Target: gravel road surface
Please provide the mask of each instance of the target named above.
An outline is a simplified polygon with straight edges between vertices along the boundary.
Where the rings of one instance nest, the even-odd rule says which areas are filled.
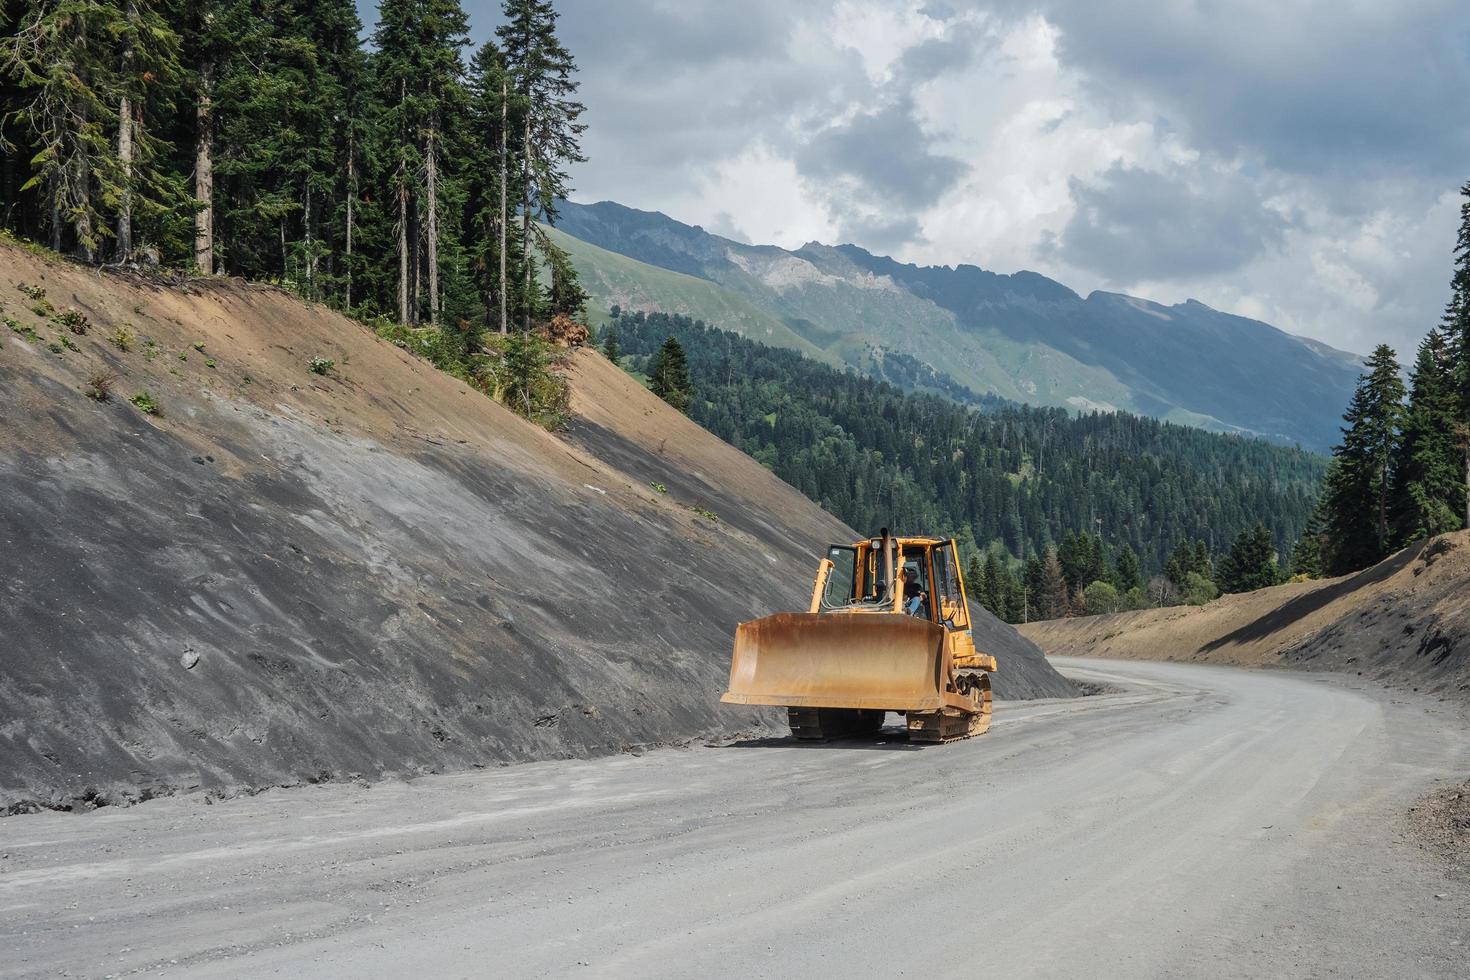
[[[369,786],[331,785],[277,791],[209,806],[185,797],[85,815],[39,814],[0,819],[0,976],[120,976],[136,972],[205,977],[975,977],[1465,977],[1470,959],[1470,885],[1406,837],[1405,809],[1436,782],[1470,772],[1470,735],[1460,708],[1313,676],[1178,664],[1058,660],[1064,674],[1126,689],[1085,699],[999,704],[990,735],[947,746],[908,746],[897,730],[869,740],[809,747],[779,740],[588,761],[555,762]]]

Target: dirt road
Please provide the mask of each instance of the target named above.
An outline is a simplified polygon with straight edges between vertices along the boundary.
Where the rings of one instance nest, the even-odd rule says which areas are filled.
[[[103,976],[150,970],[188,976],[653,977],[942,976],[1067,977],[1459,977],[1470,959],[1470,887],[1404,837],[1403,810],[1434,781],[1470,771],[1470,737],[1457,708],[1356,690],[1319,677],[1176,664],[1060,661],[1068,675],[1126,685],[1127,693],[1001,706],[991,735],[949,746],[909,747],[896,732],[872,741],[812,747],[775,742],[534,765],[369,787],[337,785],[271,793],[211,806],[179,798],[82,816],[42,814],[0,820],[0,975]]]

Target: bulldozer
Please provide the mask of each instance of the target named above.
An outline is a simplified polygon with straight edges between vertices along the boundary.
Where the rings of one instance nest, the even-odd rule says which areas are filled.
[[[807,613],[779,613],[740,624],[735,633],[729,688],[721,699],[724,703],[786,707],[792,736],[806,741],[878,732],[888,711],[903,714],[910,741],[946,742],[982,734],[990,725],[992,710],[990,674],[998,668],[994,657],[976,650],[956,544],[953,539],[894,536],[885,528],[875,537],[848,545],[831,545],[819,565]]]

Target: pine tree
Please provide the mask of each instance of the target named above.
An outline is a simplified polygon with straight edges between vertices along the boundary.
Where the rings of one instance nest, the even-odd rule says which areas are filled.
[[[169,89],[180,79],[179,37],[148,0],[127,0],[123,4],[70,0],[36,3],[11,36],[0,38],[0,66],[26,95],[11,116],[30,131],[38,151],[33,158],[33,174],[20,190],[40,188],[47,204],[52,247],[59,251],[68,231],[75,254],[89,262],[101,257],[104,237],[115,238],[123,261],[131,256],[135,213],[141,212],[154,222],[154,231],[166,231],[165,216],[181,214],[180,179],[161,170],[155,161],[162,147],[145,126],[150,112],[170,103]]]
[[[1327,563],[1329,572],[1340,574],[1369,566],[1387,555],[1393,542],[1390,514],[1392,494],[1392,467],[1403,409],[1404,388],[1392,348],[1380,344],[1367,361],[1368,372],[1361,376],[1346,415],[1342,443],[1333,450],[1333,463],[1324,482],[1323,511],[1331,545]]]
[[[589,294],[581,287],[577,271],[568,253],[547,239],[542,243],[546,261],[548,281],[545,298],[548,316],[563,315],[579,322],[583,319]]]
[[[1010,623],[1021,623],[1024,612],[1024,598],[1023,586],[1016,574],[1005,562],[1000,567],[1000,579],[995,591],[1001,605],[996,614],[1004,621]]]
[[[991,591],[991,581],[987,573],[986,564],[978,553],[971,555],[966,576],[966,585],[968,594],[971,600],[986,609],[990,609]]]
[[[1206,543],[1202,540],[1192,542],[1187,539],[1181,539],[1171,553],[1165,565],[1165,574],[1169,581],[1181,592],[1187,588],[1189,576],[1193,574],[1207,580],[1213,580],[1214,572]]]
[[[984,576],[984,589],[982,593],[985,607],[994,614],[1003,618],[1005,614],[1006,596],[1003,577],[1004,571],[999,559],[994,551],[988,551],[983,568]]]
[[[1191,570],[1205,578],[1213,580],[1215,576],[1215,571],[1211,559],[1210,551],[1205,541],[1201,539],[1196,541],[1194,549],[1193,561]]]
[[[1037,607],[1034,618],[1043,619],[1050,619],[1068,615],[1070,602],[1067,584],[1057,553],[1054,549],[1048,549],[1039,564],[1036,599]]]
[[[1453,373],[1458,390],[1456,417],[1451,427],[1461,450],[1462,478],[1466,491],[1459,501],[1464,526],[1470,527],[1470,181],[1461,186],[1461,219],[1455,247],[1455,263],[1451,283],[1451,296],[1442,322],[1456,363]]]
[[[1058,558],[1071,593],[1078,593],[1092,582],[1104,578],[1106,574],[1106,565],[1101,539],[1091,534],[1079,533],[1066,535],[1058,549]]]
[[[522,329],[529,331],[536,312],[530,256],[538,247],[545,255],[551,243],[536,222],[555,224],[557,202],[570,193],[566,165],[584,160],[579,140],[586,127],[578,121],[585,108],[576,100],[575,61],[556,34],[557,13],[550,0],[504,0],[502,8],[505,21],[496,31],[503,52],[505,69],[519,109],[519,173],[520,249],[528,259],[522,269],[521,304]]]
[[[511,192],[507,185],[511,172],[508,156],[519,151],[519,114],[512,118],[510,82],[502,53],[493,41],[486,41],[474,55],[468,77],[468,122],[471,132],[470,200],[475,228],[473,256],[475,279],[483,302],[486,326],[504,333],[509,314],[508,281],[520,281],[521,251],[509,254],[508,250],[513,244],[507,233],[507,203]]]
[[[201,275],[212,275],[215,269],[215,215],[214,192],[215,126],[215,90],[217,75],[221,64],[228,62],[230,49],[238,40],[231,37],[230,25],[226,16],[227,0],[199,0],[189,8],[193,19],[185,23],[183,60],[190,72],[190,90],[194,103],[194,241],[192,256],[195,268]]]
[[[1021,614],[1018,621],[1024,624],[1037,619],[1047,618],[1041,613],[1045,606],[1042,596],[1047,585],[1045,564],[1040,556],[1033,555],[1025,561],[1021,585]]]
[[[666,402],[682,412],[687,410],[690,393],[690,380],[685,352],[676,338],[669,336],[651,360],[648,369],[651,390]]]
[[[615,364],[619,364],[621,359],[621,352],[619,346],[617,330],[615,324],[609,324],[604,332],[603,341],[603,351],[608,360]]]
[[[374,38],[378,93],[384,107],[380,135],[384,142],[395,209],[399,270],[398,301],[399,319],[411,323],[420,321],[425,304],[430,321],[437,323],[443,297],[440,289],[445,150],[446,131],[453,115],[464,110],[464,68],[459,52],[468,42],[468,22],[458,0],[383,0]]]
[[[206,261],[236,275],[275,278],[295,286],[311,300],[335,294],[334,276],[328,274],[338,249],[345,246],[349,189],[354,180],[362,138],[366,63],[356,40],[360,27],[354,6],[345,0],[329,0],[300,7],[272,6],[261,17],[254,6],[240,0],[223,7],[208,34],[223,36],[221,40],[200,39],[192,56],[212,72],[204,131],[196,124],[196,159],[208,155],[212,183],[196,173],[195,196],[202,201],[208,193],[212,209],[195,222],[195,253],[212,252]]]
[[[1411,377],[1409,401],[1402,419],[1402,434],[1395,451],[1391,520],[1397,545],[1462,527],[1461,508],[1465,494],[1462,466],[1463,453],[1454,427],[1459,416],[1450,348],[1445,334],[1432,329],[1421,343]]]
[[[1115,584],[1119,592],[1125,595],[1135,589],[1142,589],[1144,583],[1137,556],[1130,546],[1124,545],[1118,554],[1115,564]]]
[[[1246,592],[1278,584],[1281,580],[1273,538],[1269,529],[1258,523],[1253,529],[1241,532],[1234,541],[1230,550],[1218,563],[1218,584],[1223,591],[1231,593]]]
[[[1300,574],[1311,579],[1320,579],[1325,573],[1322,554],[1324,540],[1323,535],[1322,508],[1315,508],[1291,553],[1291,566],[1292,574]]]

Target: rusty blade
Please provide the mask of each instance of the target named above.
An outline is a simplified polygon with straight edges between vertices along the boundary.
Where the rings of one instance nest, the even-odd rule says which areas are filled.
[[[946,689],[950,668],[945,658],[944,629],[924,620],[892,614],[831,614],[781,613],[739,625],[736,632],[729,689],[722,697],[723,702],[798,707],[870,708],[897,711],[928,711],[968,704]]]

